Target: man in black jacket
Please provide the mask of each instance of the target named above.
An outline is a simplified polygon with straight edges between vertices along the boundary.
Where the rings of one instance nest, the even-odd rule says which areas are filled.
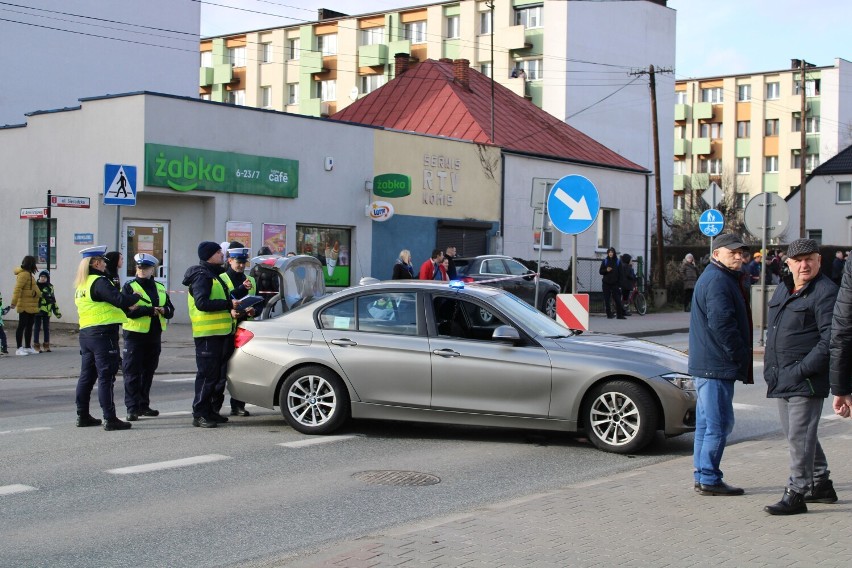
[[[786,262],[792,277],[792,287],[782,283],[776,289],[768,304],[768,326],[764,362],[764,375],[767,385],[767,397],[777,399],[782,429],[787,438],[790,456],[790,477],[780,502],[764,507],[770,515],[789,515],[807,512],[806,502],[833,503],[838,499],[829,476],[827,460],[818,439],[818,428],[824,401],[829,392],[829,348],[832,314],[838,290],[837,285],[820,272],[821,259],[817,243],[811,239],[797,239],[789,245]]]
[[[834,396],[833,407],[837,415],[848,418],[852,412],[852,262],[846,262],[844,269],[840,288],[834,308],[833,315],[830,345],[830,367],[829,376],[831,391]]]
[[[607,251],[607,255],[602,261],[599,269],[599,273],[602,277],[602,287],[605,310],[608,318],[611,319],[617,316],[612,311],[611,302],[614,302],[618,319],[625,319],[624,310],[619,283],[621,272],[621,263],[614,248],[610,247]]]

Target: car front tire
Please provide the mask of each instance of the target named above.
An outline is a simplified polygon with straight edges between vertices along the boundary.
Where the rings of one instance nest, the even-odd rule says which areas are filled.
[[[556,320],[556,295],[552,293],[549,293],[545,295],[542,306],[542,310],[546,315],[552,319]]]
[[[657,430],[658,413],[652,397],[647,390],[636,384],[622,380],[611,380],[596,386],[588,394],[583,409],[583,417],[586,433],[591,442],[599,449],[610,452],[625,454],[638,452],[652,441]]]
[[[348,392],[342,380],[333,372],[326,368],[318,366],[308,366],[293,371],[287,378],[282,387],[279,398],[282,415],[292,428],[302,433],[319,435],[334,432],[345,422],[349,415],[350,403]]]

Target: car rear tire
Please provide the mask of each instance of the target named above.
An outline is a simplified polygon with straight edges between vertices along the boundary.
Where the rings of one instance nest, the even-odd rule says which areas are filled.
[[[596,386],[588,392],[583,409],[583,417],[587,436],[596,447],[605,451],[624,454],[638,452],[652,441],[656,433],[658,418],[658,412],[651,395],[643,387],[624,380],[611,380]]]
[[[279,398],[282,415],[293,429],[306,434],[328,434],[338,429],[348,418],[350,410],[350,401],[348,392],[342,380],[333,372],[326,368],[318,366],[308,366],[292,371],[283,384]]]
[[[542,305],[542,310],[546,315],[552,319],[556,320],[556,295],[552,293],[549,293],[545,295]]]

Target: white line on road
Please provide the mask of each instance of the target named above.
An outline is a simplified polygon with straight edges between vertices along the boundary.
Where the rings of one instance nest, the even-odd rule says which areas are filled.
[[[218,454],[205,455],[168,461],[152,463],[107,470],[105,472],[120,475],[142,473],[189,466],[231,459],[231,457]]]
[[[34,427],[36,428],[31,428],[16,430],[0,431],[0,435],[8,434],[12,434],[27,433],[40,431],[51,430],[51,427]]]
[[[733,408],[737,410],[760,410],[764,408],[764,407],[757,405],[748,404],[742,403],[733,403]]]
[[[161,412],[159,416],[161,417],[168,416],[179,416],[190,415],[192,411],[175,411],[171,412]]]
[[[184,378],[162,379],[161,378],[160,382],[188,382],[195,381],[195,377],[184,377]]]
[[[19,484],[12,484],[14,485],[0,486],[0,496],[4,495],[8,495],[26,492],[32,491],[36,491],[38,489],[31,486]]]
[[[292,442],[281,443],[277,445],[289,448],[298,448],[315,445],[340,441],[356,438],[356,435],[341,435],[335,436],[316,437]]]

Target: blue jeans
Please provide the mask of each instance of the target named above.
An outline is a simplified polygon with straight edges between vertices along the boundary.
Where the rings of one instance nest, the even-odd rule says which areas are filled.
[[[711,379],[700,377],[694,377],[698,398],[696,413],[696,428],[694,436],[694,480],[705,485],[714,485],[722,482],[723,474],[719,467],[728,436],[734,428],[734,414],[733,410],[734,380]]]

